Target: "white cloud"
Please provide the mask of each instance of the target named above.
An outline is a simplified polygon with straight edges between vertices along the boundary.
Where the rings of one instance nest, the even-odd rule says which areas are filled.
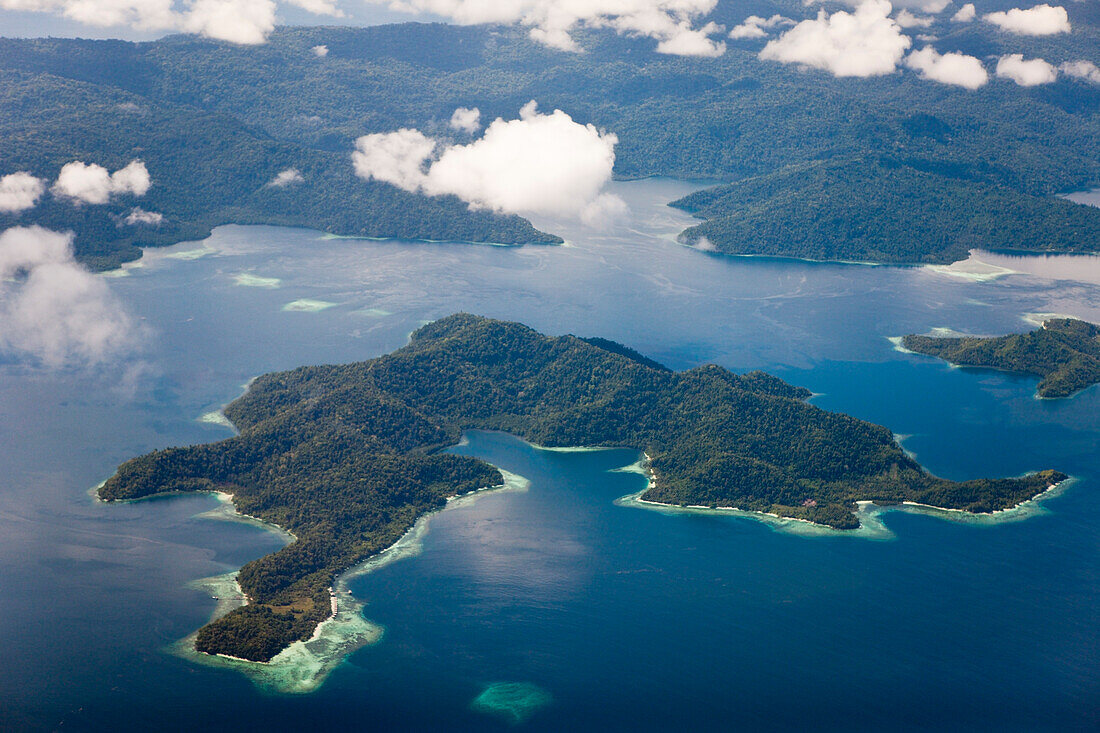
[[[469,144],[444,147],[435,155],[438,143],[416,130],[403,129],[393,133],[368,135],[358,139],[353,159],[357,175],[389,182],[406,190],[435,195],[455,195],[475,207],[526,215],[539,214],[576,218],[595,225],[625,210],[623,201],[603,191],[612,174],[617,136],[577,122],[560,110],[541,115],[533,101],[522,109],[518,120],[495,119],[481,138]]]
[[[816,19],[802,21],[778,38],[769,42],[760,53],[760,58],[788,63],[795,63],[826,70],[837,76],[852,76],[865,77],[892,73],[912,42],[890,15],[893,6],[885,0],[866,0],[852,13],[841,11],[829,15],[822,9]]]
[[[270,181],[266,185],[270,187],[283,188],[295,184],[303,182],[304,178],[299,170],[295,168],[289,168],[281,171]]]
[[[961,86],[970,89],[977,89],[988,82],[989,76],[981,61],[974,57],[955,52],[940,54],[930,46],[909,54],[905,61],[906,66],[920,72],[921,77],[942,83]]]
[[[81,161],[70,162],[63,166],[51,190],[54,195],[72,200],[76,203],[105,204],[115,195],[131,194],[142,197],[148,190],[151,184],[150,176],[143,162],[135,159],[125,167],[111,174],[105,168],[96,164],[86,164]]]
[[[956,12],[952,18],[953,21],[958,22],[968,22],[973,21],[976,17],[976,9],[973,3],[966,3]]]
[[[729,35],[730,39],[741,39],[762,38],[767,36],[769,30],[780,25],[794,25],[795,21],[778,14],[775,14],[768,18],[753,15],[748,17],[740,24],[732,29]]]
[[[952,0],[927,0],[924,2],[918,3],[917,7],[925,12],[933,14],[937,14],[941,12],[951,4]],[[897,3],[902,6],[905,3]]]
[[[463,131],[471,134],[480,129],[480,110],[477,108],[470,109],[462,107],[455,110],[450,119],[449,124],[452,129]]]
[[[164,216],[160,213],[147,211],[135,206],[125,219],[125,223],[129,225],[141,225],[158,226],[164,222]]]
[[[428,179],[423,169],[425,161],[435,152],[437,143],[417,130],[404,128],[392,133],[378,133],[359,137],[356,142],[356,150],[352,156],[356,174],[365,179],[377,179],[409,191],[418,191]]]
[[[31,208],[35,205],[45,190],[45,182],[29,173],[21,171],[0,177],[0,212],[17,212]]]
[[[1061,71],[1071,76],[1095,83],[1100,84],[1100,68],[1095,63],[1085,60],[1078,60],[1080,61],[1066,62],[1061,65]]]
[[[1024,60],[1022,54],[1003,55],[999,60],[995,71],[998,77],[1010,79],[1020,86],[1035,86],[1054,82],[1057,78],[1058,72],[1054,66],[1039,58]]]
[[[372,4],[387,4],[391,9],[412,13],[430,13],[446,17],[459,24],[518,24],[528,27],[530,38],[546,45],[568,51],[579,50],[571,35],[578,27],[611,28],[620,33],[650,37],[658,41],[658,52],[678,55],[711,56],[722,55],[725,45],[709,37],[724,30],[711,22],[697,28],[696,23],[713,10],[718,0],[366,0]]]
[[[895,17],[896,22],[903,28],[912,28],[917,27],[926,28],[932,25],[934,18],[927,16],[917,16],[907,9],[901,9]]]
[[[298,7],[314,14],[336,17],[345,17],[345,13],[337,7],[334,0],[285,0],[290,4]]]
[[[997,26],[1006,31],[1017,34],[1039,36],[1070,32],[1071,28],[1067,12],[1064,7],[1041,4],[1028,9],[1013,9],[1006,11],[990,13],[983,16],[984,20]]]
[[[329,48],[325,45],[318,45],[311,47],[311,51],[315,56],[319,58],[323,58],[327,56],[329,52]]]
[[[274,28],[276,7],[274,0],[195,0],[180,24],[183,30],[216,39],[243,45],[263,44]]]
[[[38,227],[15,227],[0,233],[0,350],[31,355],[50,367],[61,367],[100,362],[131,346],[133,330],[131,320],[111,291],[105,279],[91,274],[74,261],[72,255],[72,235],[54,232]]]
[[[196,33],[212,38],[239,44],[262,44],[274,28],[277,8],[275,0],[0,0],[0,9],[49,13],[62,16],[86,25],[100,27],[125,26],[144,31],[179,31]],[[333,16],[343,16],[333,0],[284,0],[310,12]]]

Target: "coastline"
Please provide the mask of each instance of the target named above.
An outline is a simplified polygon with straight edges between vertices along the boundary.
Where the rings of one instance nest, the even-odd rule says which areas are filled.
[[[525,491],[530,482],[523,477],[498,468],[505,479],[503,484],[448,498],[445,507],[420,517],[408,531],[391,546],[337,575],[332,586],[333,614],[319,624],[309,640],[293,642],[268,662],[256,662],[226,655],[211,655],[196,651],[194,645],[198,630],[171,645],[169,649],[173,654],[207,666],[233,669],[247,675],[260,689],[277,694],[301,694],[313,692],[322,685],[330,673],[342,663],[348,655],[360,648],[380,641],[384,635],[384,627],[365,618],[362,613],[367,603],[352,597],[349,586],[351,581],[399,560],[420,554],[432,517],[441,512],[467,505],[488,494],[509,491]],[[225,574],[193,581],[190,586],[209,593],[218,601],[208,623],[248,603],[247,599],[236,580],[237,570]],[[214,492],[221,506],[196,516],[204,518],[249,523],[292,539],[293,535],[277,525],[237,512],[228,493]]]
[[[883,515],[893,512],[920,514],[958,523],[987,526],[1019,521],[1048,513],[1042,502],[1060,495],[1078,480],[1074,476],[1050,486],[1042,492],[1011,507],[988,513],[977,513],[910,502],[880,505],[870,500],[857,501],[855,514],[860,522],[857,529],[839,529],[800,518],[784,517],[773,513],[741,509],[733,507],[713,507],[698,505],[681,506],[641,499],[653,484],[655,477],[648,465],[648,456],[643,453],[643,458],[630,465],[616,470],[643,474],[647,479],[647,486],[640,491],[620,497],[613,502],[618,506],[643,509],[668,514],[688,514],[735,517],[761,522],[776,531],[801,537],[849,537],[876,540],[894,539],[895,535],[882,520]]]

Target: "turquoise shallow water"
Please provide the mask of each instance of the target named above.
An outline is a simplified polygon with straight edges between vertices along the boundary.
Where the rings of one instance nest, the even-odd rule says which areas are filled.
[[[711,256],[675,245],[670,236],[690,220],[662,205],[690,187],[660,180],[616,185],[634,212],[630,222],[601,234],[550,221],[539,224],[570,239],[569,248],[510,248],[322,239],[314,232],[257,227],[219,228],[197,260],[151,253],[144,265],[110,284],[149,333],[140,352],[94,372],[45,372],[11,355],[0,362],[0,728],[103,730],[130,728],[278,729],[325,723],[364,729],[576,729],[761,728],[952,729],[1082,729],[1100,724],[1100,654],[1095,609],[1100,596],[1100,520],[1095,509],[1100,451],[1100,388],[1063,401],[1036,401],[1032,379],[945,365],[894,351],[886,337],[943,326],[982,334],[1028,329],[1024,313],[1056,312],[1100,320],[1096,258],[984,258],[999,267],[1023,272],[983,282],[917,268],[859,267]],[[543,452],[502,434],[475,433],[460,449],[530,478],[528,491],[493,494],[433,518],[421,554],[352,581],[350,588],[387,632],[379,644],[359,650],[311,696],[272,696],[235,672],[194,665],[163,650],[205,622],[215,601],[187,585],[194,579],[226,572],[279,546],[280,539],[257,528],[195,518],[217,504],[212,497],[169,498],[118,507],[93,504],[85,492],[126,458],[153,448],[223,438],[228,430],[197,418],[236,396],[247,378],[273,369],[370,357],[397,348],[419,323],[460,310],[519,320],[546,331],[614,337],[678,369],[712,360],[737,370],[764,368],[818,393],[813,403],[885,424],[934,472],[957,479],[1054,467],[1082,478],[1070,491],[1046,503],[1047,513],[1019,523],[981,528],[897,513],[885,515],[893,540],[792,537],[757,522],[726,517],[672,516],[614,505],[615,498],[642,488],[640,475],[611,471],[638,458],[632,451]],[[523,716],[487,713],[473,702],[494,685]],[[142,376],[124,389],[119,375],[140,363]]]

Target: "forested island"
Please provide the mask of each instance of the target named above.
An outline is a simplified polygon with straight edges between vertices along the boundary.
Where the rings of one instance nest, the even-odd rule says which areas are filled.
[[[260,377],[225,412],[240,434],[213,444],[161,450],[127,461],[98,491],[103,500],[130,500],[178,490],[230,492],[238,510],[284,527],[297,538],[287,547],[243,566],[238,581],[251,602],[203,627],[196,640],[197,650],[265,662],[295,640],[307,638],[330,613],[329,590],[335,575],[390,546],[421,516],[443,506],[447,497],[502,483],[501,473],[481,460],[442,453],[468,429],[504,430],[543,446],[623,446],[645,451],[655,478],[642,498],[667,504],[731,507],[799,518],[837,528],[857,528],[854,501],[911,502],[975,512],[989,512],[1015,506],[1067,478],[1054,470],[1017,478],[954,482],[931,476],[902,451],[886,428],[807,405],[808,391],[761,372],[739,375],[712,364],[676,373],[622,345],[598,338],[548,337],[522,325],[460,313],[419,328],[408,345],[386,356],[355,364],[306,367]]]
[[[971,337],[936,337],[920,335],[906,335],[901,344],[912,352],[938,357],[956,365],[992,368],[1042,377],[1037,388],[1039,396],[1050,398],[1067,397],[1100,381],[1100,326],[1076,319],[1054,318],[1045,321],[1040,328],[1028,333],[989,338]]]
[[[577,32],[584,54],[554,50],[531,40],[523,28],[412,23],[365,28],[278,28],[263,47],[241,47],[188,35],[144,43],[66,39],[0,39],[0,175],[24,169],[48,181],[71,159],[116,168],[138,157],[146,162],[154,184],[138,206],[165,216],[160,224],[127,224],[132,199],[76,209],[48,198],[33,211],[0,215],[0,227],[31,223],[75,231],[77,258],[99,268],[137,257],[137,247],[199,238],[222,222],[306,226],[335,234],[517,244],[559,241],[518,217],[473,210],[456,198],[419,195],[355,178],[349,158],[358,136],[412,128],[446,138],[450,116],[458,106],[480,108],[483,122],[514,116],[530,100],[617,135],[614,172],[623,179],[655,175],[705,179],[721,184],[675,204],[707,220],[684,234],[684,240],[722,252],[838,260],[945,263],[965,258],[969,248],[1046,252],[1094,251],[1100,238],[1100,210],[1059,199],[1056,194],[1100,186],[1100,86],[1064,74],[1053,84],[1026,89],[1000,79],[976,90],[935,84],[910,71],[866,79],[845,79],[757,58],[764,40],[729,41],[726,54],[710,60],[657,54],[650,39],[618,36],[611,29]],[[938,48],[986,58],[1026,50],[1055,64],[1093,56],[1100,39],[1096,11],[1075,3],[1073,33],[1025,39],[1006,35],[987,23],[937,24]],[[805,17],[802,0],[719,3],[712,17],[731,28],[749,14]],[[302,182],[277,188],[268,183],[288,168],[300,171]]]

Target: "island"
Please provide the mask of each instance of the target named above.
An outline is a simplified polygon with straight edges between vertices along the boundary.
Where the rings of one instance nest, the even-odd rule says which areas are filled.
[[[1037,390],[1039,397],[1050,398],[1068,397],[1100,381],[1100,326],[1073,318],[1052,318],[1043,322],[1041,327],[1028,333],[989,338],[973,337],[938,337],[919,335],[906,335],[901,342],[904,348],[917,353],[938,357],[958,366],[988,367],[1001,370],[1035,375],[1041,377]]]
[[[599,338],[547,337],[522,324],[459,313],[419,328],[404,347],[373,360],[343,365],[314,366],[261,376],[224,413],[241,432],[217,443],[159,450],[126,462],[98,490],[102,500],[131,500],[170,492],[215,491],[231,494],[238,511],[284,527],[296,538],[285,548],[242,566],[237,579],[249,602],[199,630],[196,650],[264,662],[298,639],[307,639],[331,611],[330,591],[335,575],[392,545],[423,515],[443,507],[448,497],[503,483],[501,472],[481,460],[441,452],[470,428],[506,431],[533,443],[553,447],[630,447],[644,452],[654,478],[643,499],[664,504],[738,508],[798,518],[837,528],[856,528],[855,501],[908,502],[984,513],[1015,506],[1067,478],[1049,470],[1019,478],[954,482],[932,476],[902,451],[887,428],[808,405],[809,392],[760,371],[741,375],[712,364],[677,373],[623,345]]]
[[[430,197],[355,176],[350,157],[360,136],[409,128],[462,143],[475,139],[448,126],[455,108],[479,108],[484,124],[535,99],[547,113],[556,108],[618,136],[613,172],[621,180],[661,176],[695,180],[708,188],[674,203],[702,220],[682,234],[683,241],[717,253],[865,262],[943,264],[966,259],[971,249],[1092,253],[1100,239],[1100,210],[1061,199],[1057,194],[1100,187],[1100,86],[1065,73],[1055,83],[1023,90],[1007,83],[989,84],[980,91],[933,83],[911,70],[858,82],[759,58],[767,38],[728,41],[725,55],[712,59],[659,53],[649,38],[622,37],[612,29],[590,29],[577,39],[585,53],[549,50],[522,27],[408,23],[367,27],[278,27],[264,46],[239,46],[181,34],[146,42],[57,38],[0,40],[0,176],[23,170],[50,181],[67,161],[80,160],[115,169],[138,157],[147,163],[154,185],[140,201],[123,196],[102,205],[74,207],[46,195],[35,210],[0,214],[0,229],[27,223],[75,233],[75,257],[100,270],[140,256],[140,248],[204,238],[213,226],[231,223],[306,227],[337,235],[519,244],[557,243],[561,240],[517,216],[476,209],[453,197]],[[1044,56],[1061,60],[1095,58],[1096,39],[1086,31],[1043,36]],[[990,24],[958,25],[967,53],[982,58],[1005,54],[1003,33]],[[742,3],[724,2],[714,9],[714,21],[732,28],[746,17]],[[801,1],[782,0],[765,14],[805,15]],[[133,207],[162,215],[164,220],[128,223]],[[293,170],[302,176],[295,184],[272,185]]]

